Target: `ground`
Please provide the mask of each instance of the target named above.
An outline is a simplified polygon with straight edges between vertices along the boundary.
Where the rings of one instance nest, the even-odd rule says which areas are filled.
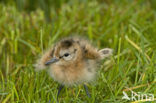
[[[0,3],[0,83],[0,103],[39,103],[56,102],[57,89],[58,83],[54,81],[47,73],[46,71],[36,72],[33,65],[34,65],[38,57],[55,42],[61,38],[72,35],[80,35],[86,37],[99,48],[104,48],[106,47],[113,48],[114,52],[113,56],[110,59],[103,61],[102,65],[98,74],[98,78],[92,83],[88,84],[89,90],[92,96],[90,99],[88,99],[82,85],[66,88],[62,92],[59,98],[60,102],[67,103],[125,103],[129,102],[138,103],[130,100],[123,100],[123,91],[131,97],[131,91],[142,94],[153,94],[155,97],[154,103],[156,102],[156,31],[156,10],[152,3],[147,1],[139,0],[120,2],[108,2],[110,1],[105,2],[92,0],[93,1],[79,2],[74,1],[62,4],[60,8],[51,10],[50,15],[52,21],[47,21],[44,16],[45,14],[43,10],[39,8],[31,12],[23,11],[19,11],[14,4],[6,4]],[[136,96],[137,102],[145,101],[145,98],[139,100]]]

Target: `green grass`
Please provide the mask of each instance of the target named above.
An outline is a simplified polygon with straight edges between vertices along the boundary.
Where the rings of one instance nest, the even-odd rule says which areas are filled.
[[[61,102],[66,103],[122,103],[133,102],[131,101],[121,100],[123,89],[130,95],[130,87],[134,92],[149,93],[154,94],[156,99],[156,12],[153,6],[149,2],[140,0],[131,2],[132,1],[118,2],[113,1],[108,3],[97,1],[78,2],[73,0],[73,1],[62,4],[58,10],[51,8],[51,12],[52,22],[46,22],[44,15],[44,11],[37,9],[29,13],[24,11],[18,11],[14,4],[0,4],[0,103],[46,103],[50,100],[55,103],[58,83],[48,76],[46,71],[39,72],[35,72],[33,65],[38,57],[42,54],[43,50],[45,50],[55,42],[61,38],[72,35],[80,35],[88,38],[99,48],[109,47],[114,49],[114,53],[113,57],[102,65],[97,79],[93,84],[89,84],[89,90],[92,95],[91,99],[89,100],[86,95],[82,85],[76,86],[78,87],[66,88],[61,94],[59,98]]]

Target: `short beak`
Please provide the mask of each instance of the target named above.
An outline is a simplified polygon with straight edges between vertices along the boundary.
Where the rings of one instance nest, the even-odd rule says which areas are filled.
[[[56,58],[52,58],[52,59],[46,62],[45,65],[48,65],[56,62],[60,60]]]

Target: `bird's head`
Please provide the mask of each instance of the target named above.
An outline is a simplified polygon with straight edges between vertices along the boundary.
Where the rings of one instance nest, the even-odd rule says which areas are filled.
[[[51,52],[51,54],[49,55],[52,55],[48,57],[50,57],[49,60],[48,59],[45,63],[45,65],[50,65],[55,64],[64,66],[68,66],[68,65],[73,63],[79,59],[80,59],[82,55],[81,54],[81,48],[78,43],[78,42],[75,41],[71,39],[65,39],[67,40],[62,40],[62,41],[56,44]]]

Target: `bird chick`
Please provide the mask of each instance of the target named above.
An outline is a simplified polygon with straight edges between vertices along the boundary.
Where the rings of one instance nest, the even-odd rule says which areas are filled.
[[[70,37],[63,39],[58,42],[49,50],[45,52],[37,62],[36,67],[36,69],[41,70],[46,68],[47,66],[49,69],[49,73],[52,78],[56,81],[63,85],[66,85],[71,86],[75,84],[82,84],[87,83],[93,81],[96,76],[96,73],[98,69],[99,62],[103,59],[112,55],[112,49],[107,48],[99,50],[91,45],[92,44],[88,41],[81,38],[73,37]],[[84,85],[86,92],[88,92],[87,87]]]

